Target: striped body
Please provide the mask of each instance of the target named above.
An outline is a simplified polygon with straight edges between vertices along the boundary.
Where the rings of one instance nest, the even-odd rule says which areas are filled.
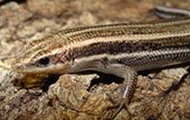
[[[53,64],[63,63],[66,61],[71,61],[77,64],[85,63],[89,62],[96,60],[105,60],[110,63],[115,63],[124,64],[133,67],[138,71],[161,67],[176,64],[183,63],[189,61],[190,51],[190,19],[184,19],[184,20],[168,22],[160,23],[133,24],[121,24],[100,26],[90,27],[84,27],[71,29],[60,32],[52,36],[31,43],[25,48],[27,49],[23,55],[16,60],[21,64],[28,63],[39,60],[44,57],[49,56]],[[68,71],[63,71],[64,73],[71,72],[79,72],[74,68]],[[91,68],[85,68],[87,66],[83,66],[85,70]],[[28,61],[24,61],[25,58]]]

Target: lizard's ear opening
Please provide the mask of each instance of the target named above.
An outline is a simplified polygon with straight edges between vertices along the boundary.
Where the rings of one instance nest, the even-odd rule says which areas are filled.
[[[50,63],[50,59],[48,57],[44,57],[40,59],[36,62],[40,65],[43,65],[44,66],[49,64]]]

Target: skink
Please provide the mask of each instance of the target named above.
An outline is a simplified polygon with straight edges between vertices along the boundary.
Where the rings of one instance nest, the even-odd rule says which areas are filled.
[[[119,110],[126,103],[128,103],[135,89],[137,81],[137,72],[145,70],[159,68],[189,62],[190,54],[190,19],[186,18],[181,20],[162,22],[138,23],[116,24],[74,28],[61,31],[48,37],[28,43],[24,48],[23,52],[13,58],[10,66],[5,65],[7,59],[1,59],[1,66],[9,68],[14,71],[26,74],[50,73],[57,73],[61,74],[70,73],[75,73],[90,70],[98,71],[104,73],[111,74],[125,79],[121,87],[121,100]],[[185,10],[181,10],[177,9],[158,6],[156,9],[158,15],[167,18],[173,15],[189,16],[190,12]]]

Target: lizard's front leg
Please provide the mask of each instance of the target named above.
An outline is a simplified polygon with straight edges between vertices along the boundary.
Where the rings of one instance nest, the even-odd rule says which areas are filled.
[[[104,70],[101,72],[103,72],[115,75],[119,77],[124,78],[124,82],[123,83],[120,87],[119,90],[120,88],[120,97],[119,101],[115,101],[115,103],[114,107],[118,107],[117,111],[112,115],[111,114],[111,118],[114,118],[120,111],[123,107],[125,104],[127,108],[127,106],[129,102],[132,97],[136,87],[137,79],[137,72],[131,67],[126,65],[120,64],[106,64],[106,67],[104,64]]]
[[[115,63],[109,63],[109,59],[108,61],[105,59],[101,59],[103,60],[96,60],[88,62],[82,63],[79,64],[78,69],[82,70],[81,66],[84,66],[83,71],[88,70],[93,70],[108,74],[112,74],[119,77],[124,78],[124,82],[123,83],[120,87],[120,95],[119,101],[114,101],[115,103],[114,108],[117,107],[118,107],[118,110],[114,113],[116,114],[111,115],[111,118],[115,117],[120,111],[124,105],[127,105],[133,95],[134,92],[136,87],[137,79],[137,72],[131,67],[127,65]]]

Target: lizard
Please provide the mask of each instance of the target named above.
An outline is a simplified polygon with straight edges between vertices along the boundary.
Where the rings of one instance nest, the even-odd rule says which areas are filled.
[[[0,59],[0,66],[7,68],[20,73],[26,74],[53,73],[57,74],[76,73],[91,70],[114,75],[124,79],[123,83],[120,87],[120,98],[118,111],[126,104],[128,104],[135,90],[138,78],[138,72],[146,70],[160,68],[189,62],[190,54],[190,20],[188,17],[183,19],[171,21],[161,22],[133,23],[121,23],[115,24],[79,27],[63,30],[57,33],[35,41],[27,43],[22,53],[16,56],[11,58],[12,61],[9,67],[6,63],[8,58],[6,59]],[[156,9],[158,15],[165,18],[172,17],[172,15],[189,16],[190,12],[186,10],[157,6]]]

